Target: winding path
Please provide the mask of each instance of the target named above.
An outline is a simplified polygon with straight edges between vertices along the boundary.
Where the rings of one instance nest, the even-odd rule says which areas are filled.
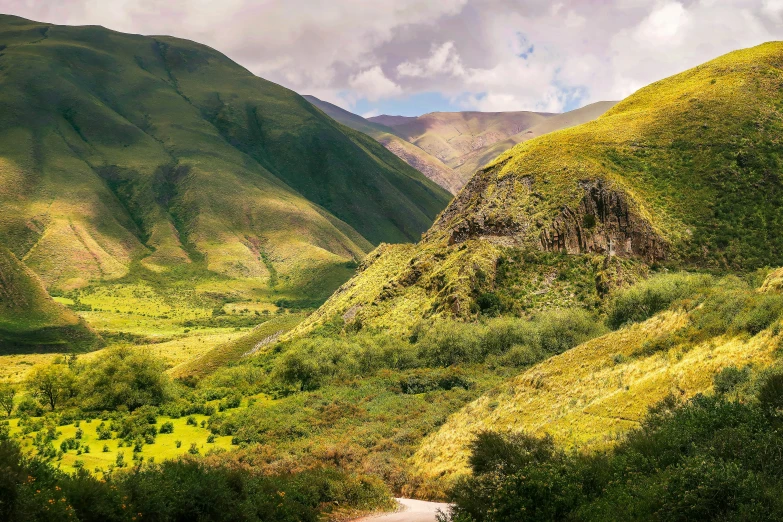
[[[396,512],[368,516],[360,519],[354,522],[436,522],[436,514],[438,509],[447,513],[448,504],[401,498],[394,499],[400,504],[401,509]]]

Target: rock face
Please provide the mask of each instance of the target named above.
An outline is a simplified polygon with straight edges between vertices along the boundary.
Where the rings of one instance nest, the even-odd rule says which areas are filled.
[[[445,222],[459,214],[469,216],[452,223],[448,238],[450,245],[462,243],[470,239],[479,239],[506,246],[529,247],[551,252],[559,251],[571,254],[594,253],[624,257],[639,257],[649,263],[666,259],[668,244],[639,213],[633,201],[623,192],[613,188],[602,180],[579,181],[579,187],[585,192],[575,209],[565,205],[553,219],[541,219],[538,213],[540,198],[535,190],[533,179],[529,175],[519,178],[510,176],[496,182],[491,196],[487,197],[487,177],[476,176],[444,213],[440,222]],[[525,204],[516,209],[520,212],[509,212],[512,201],[518,203],[524,199]],[[470,206],[472,211],[464,212]]]
[[[649,262],[666,259],[667,244],[638,213],[629,202],[627,196],[621,192],[608,188],[602,180],[579,183],[585,191],[585,195],[575,210],[565,206],[549,228],[540,233],[540,247],[546,251],[562,251],[570,254],[595,253],[614,255],[622,257],[640,257]]]

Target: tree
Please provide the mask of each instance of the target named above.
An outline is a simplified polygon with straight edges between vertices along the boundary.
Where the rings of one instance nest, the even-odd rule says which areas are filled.
[[[165,372],[165,365],[162,360],[152,355],[149,351],[128,347],[119,347],[110,350],[87,366],[82,374],[81,389],[87,407],[102,409],[114,409],[122,405],[132,411],[144,405],[158,406],[168,398],[169,382]]]
[[[0,385],[0,408],[6,411],[8,417],[10,417],[14,407],[14,400],[16,393],[16,388],[7,384],[3,384],[5,385]]]
[[[36,367],[29,375],[26,381],[26,387],[32,394],[48,403],[53,412],[57,405],[64,400],[74,396],[76,389],[76,380],[74,374],[67,365],[61,364],[48,364],[50,365]]]
[[[296,352],[290,352],[285,354],[277,369],[277,373],[278,377],[283,383],[291,385],[299,385],[300,391],[309,391],[317,389],[319,386],[320,375],[319,368],[303,354]]]

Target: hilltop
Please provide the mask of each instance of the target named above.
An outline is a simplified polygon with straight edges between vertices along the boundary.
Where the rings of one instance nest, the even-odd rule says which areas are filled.
[[[783,239],[776,231],[782,218],[783,181],[780,176],[782,115],[783,43],[774,42],[727,55],[639,90],[593,122],[548,134],[515,146],[476,174],[443,213],[417,246],[381,246],[364,262],[361,273],[340,288],[324,306],[297,330],[298,334],[321,324],[337,322],[360,327],[386,327],[405,333],[423,319],[441,316],[475,317],[480,314],[505,313],[523,314],[536,309],[576,305],[594,308],[614,288],[636,281],[653,268],[664,266],[716,270],[745,270],[783,264]]]
[[[348,277],[352,267],[377,243],[416,241],[449,200],[449,194],[365,135],[335,122],[294,92],[257,77],[211,48],[179,38],[123,34],[95,26],[69,27],[0,16],[0,207],[0,241],[37,273],[49,289],[65,291],[135,273],[156,274],[176,269],[246,281],[253,287],[288,289],[316,299]]]
[[[23,265],[10,251],[0,245],[0,352],[41,350],[56,351],[85,350],[101,346],[102,340],[76,314],[54,301],[47,293],[38,277]]]
[[[311,96],[304,97],[341,123],[373,137],[389,150],[434,181],[454,194],[465,185],[475,171],[514,145],[546,133],[580,124],[594,119],[613,106],[615,102],[598,102],[576,110],[561,114],[520,111],[516,112],[435,112],[416,117],[380,115],[366,119],[327,102]]]

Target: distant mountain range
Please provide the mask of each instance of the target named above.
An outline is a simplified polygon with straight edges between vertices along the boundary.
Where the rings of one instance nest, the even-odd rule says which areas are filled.
[[[416,117],[380,115],[366,119],[312,96],[303,96],[340,123],[370,135],[399,157],[434,181],[455,195],[477,170],[514,145],[547,133],[581,124],[593,120],[611,108],[617,102],[597,102],[576,110],[561,114],[520,111],[516,112],[435,112]]]

